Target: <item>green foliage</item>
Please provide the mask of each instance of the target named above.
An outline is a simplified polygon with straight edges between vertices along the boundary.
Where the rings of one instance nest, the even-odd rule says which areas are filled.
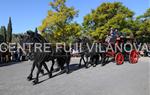
[[[137,35],[137,39],[141,41],[142,42],[150,42],[150,8],[148,9],[147,10],[143,15],[137,17],[138,26],[138,30],[136,34]]]
[[[1,27],[0,29],[0,43],[4,42],[4,38],[1,31]]]
[[[7,27],[7,31],[6,35],[7,33],[7,39],[6,37],[7,42],[11,42],[12,40],[12,25],[11,18],[9,18],[9,22]]]
[[[150,42],[150,8],[142,15],[139,16],[135,19],[133,19],[134,13],[129,9],[119,2],[115,2],[111,3],[109,2],[103,3],[95,9],[94,9],[88,14],[84,17],[84,22],[83,20],[82,26],[74,21],[74,18],[78,16],[78,11],[77,11],[72,7],[70,7],[66,6],[66,0],[52,0],[54,1],[49,3],[51,8],[48,12],[48,14],[44,20],[42,21],[42,25],[38,27],[38,30],[40,30],[43,36],[48,40],[53,43],[58,42],[68,42],[66,43],[72,42],[75,38],[82,37],[89,37],[92,39],[94,38],[95,40],[104,39],[110,30],[110,28],[117,28],[126,35],[129,36],[136,38],[141,41],[144,42]]]
[[[0,37],[0,43],[4,42],[4,38],[1,34]]]
[[[36,27],[35,29],[35,33],[38,33],[38,29]]]
[[[67,41],[74,36],[78,36],[80,35],[81,27],[80,25],[74,22],[73,21],[74,18],[78,15],[78,11],[77,11],[72,7],[67,7],[65,3],[67,1],[65,0],[55,0],[52,2],[50,2],[51,10],[48,11],[48,13],[47,17],[43,20],[42,24],[38,29],[43,33],[42,31],[47,31],[45,32],[47,33],[43,32],[45,33],[42,35],[49,34],[50,37],[54,39],[51,39],[51,41],[54,40],[54,41],[63,42]]]
[[[97,9],[93,10],[92,11],[92,12],[84,17],[84,20],[83,25],[86,30],[90,32],[89,35],[90,35],[96,39],[101,39],[105,38],[108,33],[110,28],[112,27],[113,28],[117,28],[122,31],[123,30],[125,30],[125,28],[131,29],[128,27],[128,23],[132,18],[134,14],[133,12],[126,7],[122,5],[123,4],[119,2],[115,2],[113,3],[104,3],[100,5]]]
[[[12,25],[11,18],[9,18],[9,22],[7,27],[7,31],[5,26],[1,26],[0,31],[0,42],[11,42],[12,40]]]
[[[1,34],[0,35],[4,38],[2,39],[4,43],[5,41],[6,43],[6,38],[7,38],[6,34],[6,30],[5,26],[1,26],[1,33],[0,31]]]

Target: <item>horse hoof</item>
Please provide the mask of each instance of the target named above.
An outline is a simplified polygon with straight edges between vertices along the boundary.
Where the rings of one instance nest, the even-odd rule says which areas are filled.
[[[90,67],[86,66],[84,67],[87,69]]]
[[[66,72],[66,70],[62,70],[58,73],[61,74],[62,74]]]
[[[105,66],[107,64],[103,64],[100,66]]]
[[[38,80],[36,79],[32,82],[34,86],[35,85],[38,84]]]
[[[52,74],[49,74],[49,78],[52,78]]]
[[[85,68],[88,68],[89,65],[87,64],[85,64]]]
[[[93,67],[96,67],[98,65],[94,64],[93,63]]]
[[[81,66],[82,65],[78,65],[79,69]]]
[[[86,69],[90,67],[89,66],[87,63],[85,66]]]
[[[70,73],[69,70],[66,70],[66,74],[69,74]]]
[[[60,68],[57,68],[51,71],[56,72],[60,71]]]
[[[29,81],[31,81],[33,78],[30,76],[28,76],[27,79]]]
[[[44,70],[41,70],[41,74],[44,75]]]

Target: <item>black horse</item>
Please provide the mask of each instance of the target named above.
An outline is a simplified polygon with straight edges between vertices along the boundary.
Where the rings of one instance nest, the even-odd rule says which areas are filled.
[[[50,45],[49,51],[52,51],[50,52],[44,52],[36,51],[36,53],[33,49],[32,51],[34,52],[32,52],[34,56],[33,59],[33,64],[31,70],[31,72],[27,78],[28,80],[32,80],[34,68],[36,67],[38,68],[37,72],[36,77],[33,81],[34,84],[37,84],[39,81],[39,75],[41,71],[42,73],[42,66],[44,66],[48,73],[50,79],[51,78],[52,78],[53,67],[55,63],[55,59],[56,59],[61,69],[62,70],[66,69],[64,67],[65,62],[67,65],[66,73],[69,73],[69,65],[71,57],[71,56],[70,52],[65,52],[63,48],[59,48],[56,53],[56,49],[51,46]],[[44,49],[43,46],[44,48],[44,43],[48,43],[48,41],[47,41],[40,35],[30,31],[27,32],[28,38],[27,36],[26,42],[30,43],[29,42],[36,44],[37,43],[43,44],[42,45],[42,50]],[[45,62],[49,62],[47,61],[52,61],[52,64],[50,70],[48,68]]]
[[[98,63],[99,61],[100,56],[101,58],[101,53],[99,51],[97,46],[95,44],[93,47],[91,46],[94,44],[90,41],[91,40],[86,37],[82,37],[84,38],[77,38],[75,42],[76,43],[82,44],[82,48],[81,46],[82,50],[81,52],[80,50],[80,56],[81,56],[79,64],[79,67],[81,67],[82,60],[84,63],[84,65],[87,69],[89,66],[89,64],[93,65],[94,68]],[[90,51],[89,48],[87,46],[88,44],[91,48],[92,47],[92,48]],[[97,48],[98,51],[96,51]]]

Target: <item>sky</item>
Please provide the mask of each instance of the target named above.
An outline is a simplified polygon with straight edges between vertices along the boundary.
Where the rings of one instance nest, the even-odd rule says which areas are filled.
[[[49,2],[53,0],[0,0],[0,26],[7,26],[9,17],[13,18],[12,19],[13,29],[13,33],[23,33],[27,31],[28,30],[33,30],[40,25],[41,25],[42,21],[46,16],[47,15],[47,11],[50,9]],[[75,21],[81,24],[83,21],[83,17],[87,14],[91,12],[91,9],[95,9],[101,4],[104,2],[111,2],[118,1],[123,3],[123,5],[124,5],[130,9],[135,12],[135,16],[142,15],[149,7],[150,9],[150,0],[67,0],[66,4],[68,5],[66,6],[71,6],[75,7],[76,10],[79,10],[79,15],[76,19],[75,17]]]

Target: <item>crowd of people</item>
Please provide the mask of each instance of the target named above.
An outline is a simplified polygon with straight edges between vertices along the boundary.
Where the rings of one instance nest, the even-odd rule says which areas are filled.
[[[16,62],[17,62],[25,60],[25,56],[23,54],[21,50],[17,51],[11,52],[7,51],[5,52],[0,52],[0,63],[2,64],[3,63]]]

